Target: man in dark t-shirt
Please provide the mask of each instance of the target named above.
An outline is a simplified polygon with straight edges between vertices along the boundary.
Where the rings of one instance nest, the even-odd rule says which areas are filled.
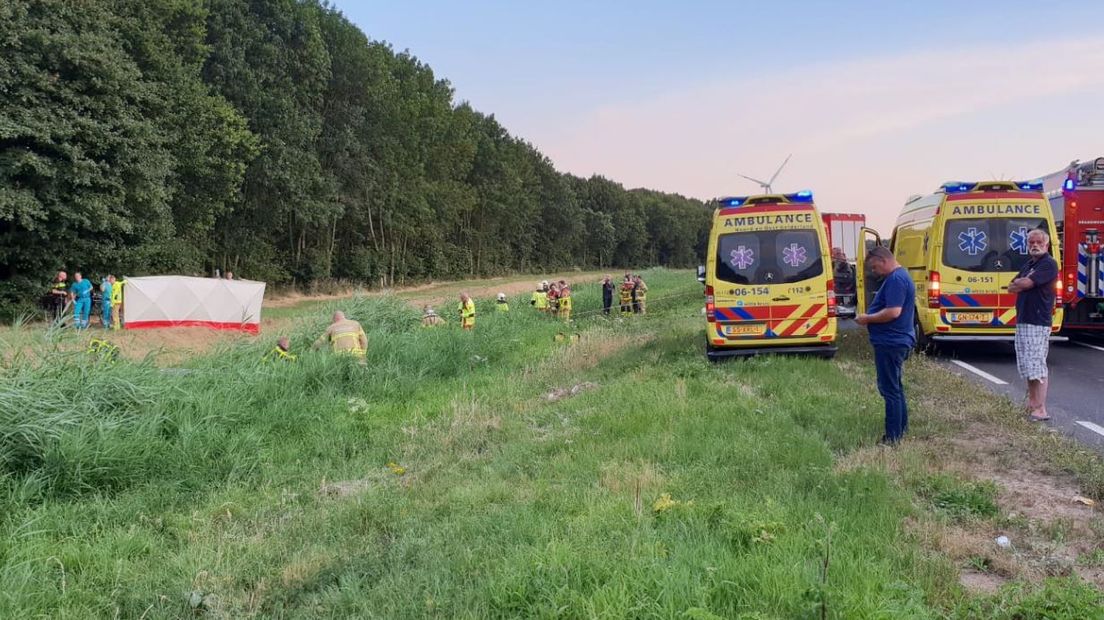
[[[885,401],[885,433],[879,443],[891,446],[896,445],[903,437],[908,428],[908,412],[903,386],[903,365],[915,344],[915,286],[906,269],[902,268],[890,250],[881,246],[877,246],[868,253],[866,261],[870,270],[884,279],[867,312],[856,317],[856,323],[867,326],[871,344],[874,349],[878,389]]]
[[[1027,235],[1027,247],[1030,258],[1008,287],[1008,291],[1016,295],[1016,323],[1015,346],[1019,373],[1027,383],[1027,406],[1032,420],[1039,421],[1050,419],[1045,404],[1047,389],[1048,370],[1046,365],[1056,296],[1055,282],[1060,274],[1057,262],[1049,254],[1049,234],[1041,229],[1034,229]]]

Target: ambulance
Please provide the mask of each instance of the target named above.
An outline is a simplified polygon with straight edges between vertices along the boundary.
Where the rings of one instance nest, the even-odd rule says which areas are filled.
[[[986,181],[982,182],[948,182],[931,195],[910,197],[896,222],[890,245],[899,263],[908,270],[916,289],[916,333],[918,350],[928,350],[940,342],[968,341],[1013,341],[1016,323],[1015,295],[1007,292],[1008,285],[1028,259],[1027,234],[1037,228],[1047,231],[1052,240],[1051,253],[1061,265],[1054,220],[1050,206],[1043,194],[1041,182]],[[868,271],[860,270],[860,312],[864,312],[878,288]],[[1062,323],[1062,285],[1060,277],[1055,284],[1057,300],[1053,314],[1052,330],[1057,333]],[[880,242],[868,228],[866,232]]]
[[[706,353],[711,360],[768,353],[795,353],[832,357],[836,352],[837,319],[829,248],[824,223],[816,209],[811,191],[804,192],[720,198],[716,201],[705,264],[699,268],[699,278],[705,285]]]

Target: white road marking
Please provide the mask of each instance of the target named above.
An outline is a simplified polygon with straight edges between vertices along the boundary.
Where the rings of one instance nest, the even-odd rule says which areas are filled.
[[[1100,351],[1104,351],[1104,347],[1099,346],[1085,343],[1079,341],[1075,341],[1075,344]]]
[[[967,363],[957,360],[949,360],[953,363],[997,385],[1007,385],[1008,383],[995,376]]]
[[[1104,428],[1094,423],[1086,421],[1077,421],[1076,423],[1100,435],[1104,436]]]

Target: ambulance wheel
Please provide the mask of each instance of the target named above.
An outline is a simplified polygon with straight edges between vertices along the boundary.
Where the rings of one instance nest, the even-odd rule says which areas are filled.
[[[705,353],[708,361],[715,363],[719,361],[717,357],[713,354],[715,349],[707,339],[705,341]]]
[[[928,336],[924,332],[921,324],[917,318],[914,323],[915,341],[915,350],[920,353],[931,354],[936,352],[935,342]]]

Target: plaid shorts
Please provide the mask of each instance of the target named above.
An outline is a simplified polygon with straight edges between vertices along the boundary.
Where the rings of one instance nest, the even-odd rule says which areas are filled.
[[[1037,380],[1046,379],[1048,375],[1046,363],[1048,352],[1051,327],[1031,324],[1017,324],[1015,334],[1015,347],[1018,371],[1021,377],[1026,380]]]

